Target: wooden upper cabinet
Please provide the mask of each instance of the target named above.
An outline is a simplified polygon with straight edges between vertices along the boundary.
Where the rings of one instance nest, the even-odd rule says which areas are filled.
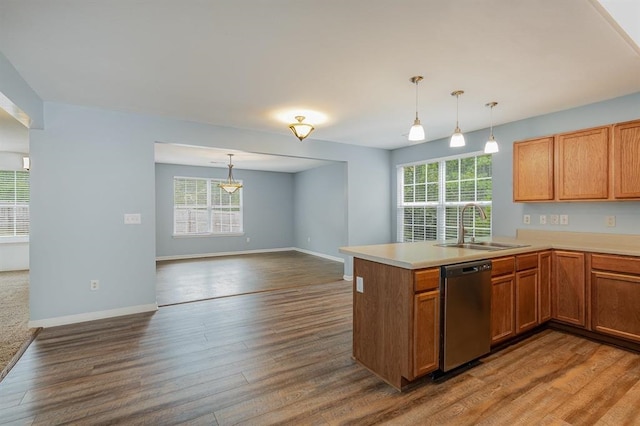
[[[619,199],[634,198],[640,198],[640,120],[614,125],[613,148],[613,168],[614,190],[614,197]]]
[[[610,126],[602,127],[557,135],[555,143],[556,191],[558,200],[605,199],[609,198],[609,178]]]
[[[554,186],[553,173],[554,137],[543,138],[513,143],[513,169],[514,201],[541,201],[554,199]]]

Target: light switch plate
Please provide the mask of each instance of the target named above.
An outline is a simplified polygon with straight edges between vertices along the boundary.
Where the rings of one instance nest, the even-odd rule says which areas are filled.
[[[546,225],[547,223],[547,216],[545,215],[540,215],[539,218],[539,223],[542,225]]]
[[[569,220],[568,215],[560,215],[560,225],[567,225],[569,224]]]
[[[550,223],[553,225],[558,225],[559,223],[559,216],[557,214],[554,214],[550,215]]]
[[[137,213],[133,214],[129,213],[130,214],[124,214],[124,223],[127,224],[141,224],[141,214]]]
[[[605,219],[605,223],[607,227],[615,227],[616,225],[616,216],[612,215],[610,216],[606,216]]]

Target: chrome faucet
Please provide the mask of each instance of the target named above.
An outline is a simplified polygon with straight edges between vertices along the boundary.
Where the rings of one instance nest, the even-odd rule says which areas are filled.
[[[472,203],[468,204],[464,205],[460,213],[459,222],[458,234],[458,238],[457,243],[460,244],[464,244],[465,242],[464,214],[468,207],[474,207],[479,210],[481,218],[486,221],[487,217],[485,211],[479,205]]]

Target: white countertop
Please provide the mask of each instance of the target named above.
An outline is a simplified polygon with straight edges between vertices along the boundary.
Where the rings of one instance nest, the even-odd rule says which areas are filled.
[[[493,237],[490,241],[527,245],[522,247],[488,251],[435,246],[443,242],[434,241],[341,247],[340,252],[354,257],[408,269],[419,269],[476,260],[488,259],[548,249],[569,250],[636,256],[640,256],[640,235],[597,234],[589,233],[537,231],[518,230],[518,238]]]

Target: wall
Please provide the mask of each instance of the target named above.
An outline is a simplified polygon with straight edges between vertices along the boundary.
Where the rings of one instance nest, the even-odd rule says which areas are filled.
[[[295,207],[294,236],[295,246],[301,249],[341,259],[345,256],[338,252],[338,248],[347,244],[347,163],[338,163],[332,165],[324,166],[295,174],[294,197]]]
[[[638,222],[640,202],[582,203],[565,203],[525,204],[512,202],[512,170],[513,142],[515,141],[636,119],[640,118],[640,91],[638,93],[580,107],[510,123],[494,127],[494,134],[500,145],[500,152],[493,156],[493,235],[514,236],[518,228],[566,231],[582,231],[612,233],[640,233]],[[391,153],[392,191],[392,200],[396,200],[396,165],[481,150],[489,133],[488,128],[466,134],[467,146],[460,150],[448,148],[448,138],[396,150]],[[536,225],[539,214],[569,214],[569,226],[549,225]],[[617,215],[618,223],[615,228],[604,227],[604,215]],[[523,225],[522,220],[523,214],[532,215],[532,225]],[[391,226],[393,235],[397,235],[395,219]],[[395,204],[391,204],[391,214],[395,217]]]
[[[30,117],[31,121],[31,129],[42,129],[44,122],[43,103],[39,96],[32,89],[22,78],[17,71],[4,55],[0,51],[0,93],[10,99],[13,103]]]
[[[156,212],[154,142],[176,143],[347,162],[347,245],[384,243],[389,241],[389,151],[308,139],[301,144],[284,129],[282,135],[229,128],[166,118],[55,103],[45,103],[45,128],[31,132],[32,186],[30,251],[31,285],[30,303],[32,326],[48,326],[152,309],[155,305]],[[124,213],[141,213],[142,225],[123,225]],[[92,292],[88,288],[91,279],[100,279],[101,290]],[[349,258],[345,263],[345,275],[351,275],[352,264]]]
[[[227,168],[197,167],[162,164],[156,164],[156,256],[160,258],[165,257],[177,257],[198,254],[196,255],[280,248],[288,248],[293,246],[294,201],[294,175],[290,173],[283,173],[243,170],[234,168],[234,179],[243,181],[243,214],[244,236],[173,237],[173,176],[192,177],[203,177],[225,179],[228,172]],[[250,237],[250,243],[245,240]]]

